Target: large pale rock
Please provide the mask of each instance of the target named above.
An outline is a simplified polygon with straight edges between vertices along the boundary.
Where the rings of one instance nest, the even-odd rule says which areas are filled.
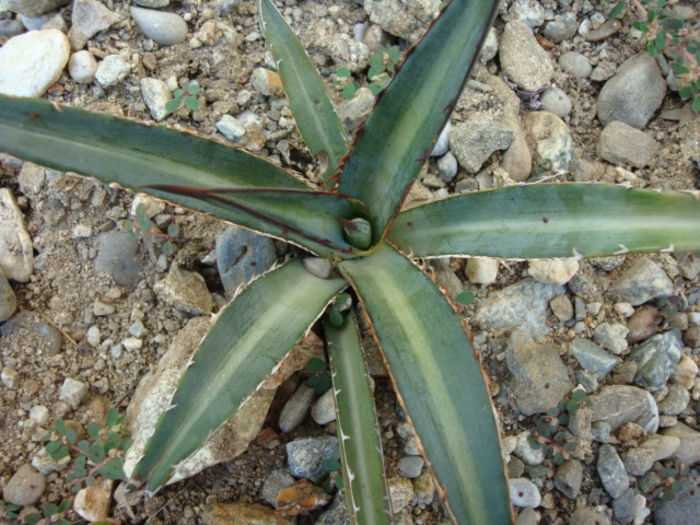
[[[641,168],[649,164],[654,157],[659,147],[658,143],[648,134],[622,122],[612,121],[601,132],[598,148],[599,154],[602,159],[614,164],[628,164],[637,168]]]
[[[566,171],[570,169],[574,155],[574,148],[572,139],[567,126],[560,118],[553,114],[545,111],[537,111],[529,114],[523,121],[526,131],[528,144],[535,157],[535,167],[541,171]]]
[[[694,464],[700,461],[700,432],[697,431],[680,422],[672,427],[667,428],[663,430],[663,435],[677,437],[680,441],[679,446],[675,451],[674,456],[683,463],[689,466]]]
[[[173,45],[184,41],[188,33],[188,28],[184,19],[175,13],[146,9],[133,6],[129,9],[132,16],[143,33],[149,38],[162,45]]]
[[[610,385],[602,388],[599,393],[591,396],[591,422],[603,421],[609,424],[613,432],[624,423],[633,422],[638,424],[649,434],[654,434],[658,428],[659,420],[658,408],[654,399],[649,392],[637,387],[625,385]]]
[[[321,356],[323,343],[311,332],[276,366],[274,371],[240,407],[233,417],[216,430],[208,441],[192,456],[178,465],[169,483],[189,477],[204,469],[217,463],[231,460],[245,451],[262,427],[277,387],[295,372],[302,369],[310,358]],[[142,455],[147,440],[151,437],[160,414],[169,406],[180,378],[192,355],[211,325],[210,318],[199,317],[191,320],[177,336],[154,370],[144,377],[137,388],[127,412],[127,423],[133,434],[133,443],[125,455],[125,472],[129,475]]]
[[[538,44],[530,27],[522,21],[515,20],[506,24],[501,39],[499,50],[501,66],[506,76],[524,90],[529,91],[536,91],[546,86],[550,82],[554,69],[554,65],[548,53]]]
[[[554,258],[550,259],[533,259],[529,261],[528,273],[536,280],[543,283],[561,285],[566,284],[574,275],[578,271],[579,265],[577,259],[567,258],[563,259],[559,258]]]
[[[9,279],[27,283],[33,271],[33,254],[32,241],[24,226],[22,214],[9,188],[0,188],[0,270]]]
[[[37,17],[45,13],[49,12],[69,3],[70,0],[0,0],[0,11],[10,11],[18,13],[30,18]]]
[[[96,0],[74,0],[72,9],[71,26],[68,35],[69,40],[73,49],[76,50],[82,49],[90,38],[96,34],[107,29],[112,25],[119,21],[120,17],[115,13],[106,8],[104,5]]]
[[[154,284],[154,291],[166,302],[177,308],[196,315],[207,314],[213,310],[214,302],[203,278],[200,274],[181,269],[177,265],[173,265],[166,278]]]
[[[365,0],[364,7],[372,22],[379,25],[388,33],[408,40],[415,45],[439,11],[440,0]]]
[[[56,28],[37,31],[32,31],[10,38],[0,49],[0,93],[10,95],[30,97],[41,97],[47,89],[59,79],[63,70],[67,63],[70,55],[70,45],[66,36]]]

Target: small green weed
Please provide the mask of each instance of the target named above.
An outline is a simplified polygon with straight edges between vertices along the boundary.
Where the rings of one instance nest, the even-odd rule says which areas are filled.
[[[328,473],[328,477],[323,484],[323,488],[327,493],[331,493],[335,487],[341,490],[343,489],[343,477],[341,471],[341,465],[339,460],[333,459],[328,459],[323,462],[321,466],[324,472]]]
[[[545,447],[546,454],[552,454],[554,463],[558,465],[571,458],[571,453],[577,449],[577,443],[568,440],[568,434],[561,428],[567,425],[571,417],[580,409],[591,404],[583,390],[575,390],[570,396],[562,401],[555,407],[549,410],[545,415],[540,417],[536,423],[536,430],[528,437],[533,448]]]
[[[369,82],[369,88],[375,96],[387,85],[393,76],[400,57],[398,46],[380,47],[370,58],[369,63],[370,67],[367,73],[367,79]],[[336,87],[342,90],[343,95],[346,99],[350,99],[360,87],[360,83],[353,79],[351,72],[346,68],[342,67],[336,71]]]
[[[313,388],[316,393],[320,395],[326,392],[331,386],[331,380],[326,363],[323,359],[317,358],[313,358],[306,364],[305,371],[308,376],[306,382],[307,386]]]
[[[697,25],[691,26],[685,21],[666,8],[666,0],[619,0],[609,13],[608,18],[612,20],[619,17],[630,3],[640,15],[642,19],[633,21],[631,25],[643,33],[648,54],[652,57],[665,52],[670,53],[672,59],[670,65],[679,84],[679,94],[683,100],[692,100],[692,107],[695,112],[700,112],[700,32]],[[605,0],[610,4],[613,0]]]
[[[66,426],[64,421],[60,419],[56,421],[52,430],[59,437],[52,440],[48,434],[44,439],[51,441],[46,445],[46,452],[55,460],[60,460],[66,457],[74,456],[73,469],[66,478],[75,493],[85,487],[92,486],[98,476],[114,480],[120,480],[127,479],[123,470],[124,458],[124,453],[131,444],[130,432],[123,427],[124,418],[114,407],[107,412],[105,427],[101,427],[98,423],[92,422],[87,427],[88,439],[79,440],[75,430]]]
[[[188,109],[193,111],[199,109],[199,101],[197,97],[200,87],[194,82],[190,82],[174,91],[172,99],[166,102],[165,106],[168,113],[173,113],[183,105]]]
[[[151,219],[147,216],[144,204],[139,204],[136,208],[134,216],[129,219],[122,221],[122,226],[124,230],[130,233],[132,240],[146,239],[151,246],[154,242],[162,242],[160,249],[163,254],[170,257],[174,251],[173,239],[179,235],[180,231],[176,224],[171,223],[168,225],[166,233],[162,233],[158,228],[151,224]]]
[[[65,500],[58,505],[54,504],[47,504],[42,509],[42,513],[30,513],[20,517],[19,511],[23,508],[19,505],[9,504],[0,499],[0,519],[10,520],[11,525],[47,525],[51,524],[64,525],[70,525],[69,521],[63,517],[70,506],[70,502]]]

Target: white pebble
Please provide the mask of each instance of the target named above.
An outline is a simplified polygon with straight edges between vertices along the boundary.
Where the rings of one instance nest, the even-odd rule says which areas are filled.
[[[143,345],[142,339],[137,338],[133,337],[129,337],[122,340],[122,344],[126,350],[131,351],[141,349]]]
[[[88,385],[78,380],[69,377],[65,379],[63,384],[60,389],[59,394],[59,400],[66,402],[74,409],[78,407],[84,398],[88,391]]]
[[[107,55],[99,64],[96,71],[95,78],[99,84],[105,87],[113,86],[123,80],[130,73],[130,65],[122,58],[118,55]]]
[[[619,314],[627,318],[632,316],[635,312],[634,308],[630,303],[626,302],[620,302],[614,304],[614,310]]]
[[[133,6],[130,9],[132,16],[145,36],[162,45],[172,45],[182,42],[187,37],[188,29],[185,20],[177,14],[168,12],[140,8]]]
[[[244,136],[245,132],[245,126],[237,119],[231,115],[225,114],[220,120],[216,122],[217,129],[230,141],[234,142]]]
[[[43,405],[36,405],[31,408],[29,414],[30,419],[31,419],[40,425],[44,425],[48,421],[49,415],[49,411],[47,407]]]
[[[99,346],[100,342],[101,335],[99,327],[95,325],[89,327],[86,333],[86,339],[89,344],[94,347]]]
[[[85,49],[71,54],[68,66],[70,75],[73,80],[80,83],[89,83],[94,80],[97,69],[97,62],[91,53]]]
[[[491,284],[497,279],[499,263],[497,258],[477,257],[472,257],[467,260],[465,272],[466,276],[471,282],[481,284]]]
[[[157,121],[164,119],[167,115],[166,103],[170,100],[171,94],[166,84],[160,80],[152,78],[142,78],[140,84],[142,95],[147,106],[153,118]]]
[[[89,238],[92,234],[92,228],[88,225],[79,224],[74,227],[72,231],[72,236],[75,238]]]
[[[515,478],[509,480],[510,495],[512,504],[519,507],[524,507],[535,508],[539,506],[541,502],[541,496],[537,487],[533,482],[526,478]]]

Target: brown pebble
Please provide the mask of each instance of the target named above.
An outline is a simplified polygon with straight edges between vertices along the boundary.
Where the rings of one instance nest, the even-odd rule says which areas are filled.
[[[700,325],[693,325],[686,330],[683,336],[683,340],[686,345],[694,349],[700,347]]]
[[[585,39],[588,41],[599,41],[611,36],[622,28],[622,23],[616,19],[612,19],[614,20],[609,20],[597,28],[591,31],[586,35]]]
[[[650,304],[639,308],[634,313],[627,321],[627,327],[629,331],[627,335],[627,339],[628,343],[635,343],[646,339],[657,333],[657,323],[660,319],[659,310]]]

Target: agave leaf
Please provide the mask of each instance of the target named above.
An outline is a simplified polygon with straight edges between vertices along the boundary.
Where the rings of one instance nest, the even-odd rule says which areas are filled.
[[[454,255],[475,255],[522,258],[592,256],[620,253],[666,250],[683,252],[700,249],[700,199],[691,193],[671,191],[661,192],[642,189],[627,189],[619,186],[576,184],[540,184],[508,187],[503,189],[460,195],[407,210],[398,215],[389,238],[404,251],[423,257]]]
[[[56,169],[94,176],[107,183],[115,182],[124,187],[138,189],[146,185],[172,185],[240,189],[244,188],[309,191],[308,187],[280,168],[248,153],[188,134],[158,126],[150,126],[106,115],[90,113],[77,108],[55,106],[44,100],[15,98],[0,95],[0,150]],[[257,193],[238,193],[235,202],[258,210],[263,199],[265,214],[249,214],[241,206],[225,205],[184,194],[179,195],[159,189],[144,189],[154,195],[198,211],[211,214],[242,226],[296,243],[316,253],[324,255],[335,253],[329,246],[348,248],[336,219],[338,213],[345,219],[353,218],[355,203],[340,203],[344,199],[324,194],[297,194],[292,204],[289,196],[272,195],[264,199]],[[297,228],[307,217],[317,217],[307,228]],[[314,242],[309,239],[317,239],[325,242]]]
[[[379,525],[392,523],[390,501],[385,475],[381,442],[374,403],[370,389],[370,380],[360,343],[359,332],[354,315],[350,314],[344,320],[343,327],[334,327],[328,322],[324,322],[324,330],[328,340],[328,347],[336,404],[338,439],[343,470],[345,498],[351,522],[355,525]]]
[[[327,157],[327,165],[324,175],[326,181],[334,175],[343,156],[347,153],[348,147],[343,126],[329,97],[326,86],[317,72],[316,68],[296,36],[270,0],[258,0],[258,7],[261,29],[274,56],[299,130],[312,154],[324,153]]]
[[[213,431],[226,421],[271,372],[277,364],[315,320],[328,302],[347,284],[341,278],[320,279],[307,272],[297,259],[269,273],[250,284],[219,316],[217,321],[193,356],[192,362],[181,379],[169,409],[161,415],[153,435],[148,442],[144,455],[135,468],[131,478],[138,482],[147,482],[148,491],[155,491],[171,477],[173,466],[187,458],[201,446]]]
[[[476,60],[481,43],[492,22],[499,2],[492,0],[453,0],[444,10],[420,43],[407,57],[393,80],[382,94],[376,106],[359,135],[356,143],[342,171],[339,191],[367,203],[375,243],[380,239],[395,215],[409,188],[431,151],[435,141],[451,112],[465,82],[472,63]]]
[[[440,483],[446,492],[447,505],[459,524],[499,524],[511,521],[509,496],[500,449],[498,433],[489,396],[478,360],[458,316],[434,283],[406,258],[387,245],[381,243],[371,256],[361,259],[344,261],[338,266],[348,277],[368,315],[398,391],[398,395],[416,429],[426,455]]]

